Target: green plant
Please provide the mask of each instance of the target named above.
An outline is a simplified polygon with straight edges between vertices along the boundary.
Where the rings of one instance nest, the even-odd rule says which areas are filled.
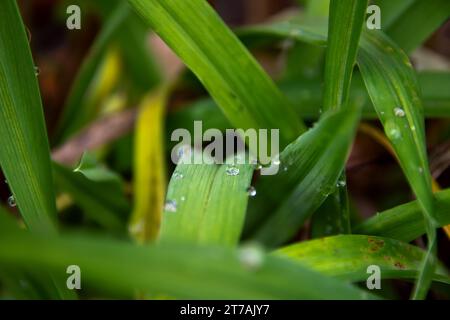
[[[2,0],[0,4],[0,164],[20,216],[13,218],[9,209],[0,206],[0,293],[1,297],[75,299],[77,295],[66,287],[66,267],[75,264],[82,268],[82,298],[91,296],[134,298],[137,291],[149,298],[165,297],[203,299],[374,299],[391,297],[391,290],[371,291],[364,286],[369,265],[380,267],[382,280],[405,279],[415,284],[410,297],[424,300],[435,282],[443,285],[444,296],[448,298],[450,279],[445,263],[438,260],[438,229],[450,224],[450,190],[432,193],[437,184],[429,168],[424,118],[450,118],[450,72],[415,71],[408,54],[418,47],[449,17],[450,3],[444,0],[429,1],[412,0],[396,6],[390,0],[371,1],[381,7],[386,24],[382,31],[366,29],[368,0],[310,0],[301,11],[277,21],[231,30],[205,0],[163,0],[96,1],[94,6],[103,18],[102,28],[73,82],[58,126],[48,141],[37,77],[25,27],[16,0]],[[379,121],[386,134],[377,137],[394,154],[416,200],[391,208],[370,218],[362,218],[352,200],[352,189],[348,187],[346,167],[361,121]],[[202,120],[204,129],[216,129],[221,135],[227,128],[280,130],[280,149],[278,174],[263,176],[257,164],[177,164],[175,168],[169,160],[173,146],[169,138],[177,127],[193,132],[193,121]],[[158,60],[145,46],[150,27],[190,69],[168,77],[157,68]],[[261,50],[281,41],[290,45],[283,76],[274,81],[248,50]],[[86,129],[114,116],[133,127],[118,133],[117,141],[88,144],[96,138]],[[168,108],[178,89],[193,92],[192,96],[201,96],[203,88],[210,94],[180,108]],[[297,234],[307,226],[312,228],[307,240],[299,241]],[[426,235],[427,248],[408,243]],[[244,157],[253,151],[250,143],[247,151],[230,157]],[[430,16],[425,24],[417,27],[415,20]],[[65,150],[76,151],[75,156],[59,156]],[[74,2],[87,9],[87,1],[79,0]],[[138,109],[124,108],[136,104]]]

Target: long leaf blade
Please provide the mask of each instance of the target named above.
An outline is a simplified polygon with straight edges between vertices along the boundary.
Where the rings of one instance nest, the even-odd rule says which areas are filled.
[[[325,274],[354,282],[363,281],[368,278],[367,269],[370,265],[377,265],[381,270],[381,277],[384,279],[395,278],[415,278],[422,268],[421,264],[426,253],[419,248],[400,241],[379,237],[360,235],[340,235],[294,244],[275,251],[276,254],[287,256],[305,266]],[[439,281],[450,284],[450,277],[444,267],[442,265],[433,275],[433,279]]]
[[[372,295],[347,283],[322,275],[282,258],[269,256],[260,251],[256,252],[261,259],[259,264],[249,264],[246,258],[246,251],[217,247],[204,247],[176,244],[162,244],[143,247],[99,237],[80,236],[52,237],[37,236],[20,232],[14,228],[7,228],[7,232],[0,232],[0,266],[8,265],[25,266],[32,264],[36,269],[65,271],[67,265],[76,264],[82,269],[84,282],[95,288],[130,294],[138,290],[146,292],[164,292],[175,298],[196,299],[374,299]],[[1,225],[5,224],[4,216],[0,216]]]
[[[35,70],[30,50],[28,45],[26,32],[20,16],[16,2],[12,0],[1,1],[0,8],[0,120],[0,136],[2,147],[0,154],[0,163],[26,224],[35,231],[51,232],[55,230],[56,207],[52,184],[52,178],[48,143],[43,112]]]

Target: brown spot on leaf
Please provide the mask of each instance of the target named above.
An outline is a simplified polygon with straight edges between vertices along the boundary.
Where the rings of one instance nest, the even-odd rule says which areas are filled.
[[[369,246],[369,251],[373,253],[378,251],[382,248],[384,247],[384,241],[380,239],[372,238],[369,237],[368,240]]]

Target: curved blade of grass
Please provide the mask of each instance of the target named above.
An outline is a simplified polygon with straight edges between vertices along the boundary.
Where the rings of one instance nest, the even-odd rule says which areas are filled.
[[[15,1],[7,0],[0,3],[0,124],[0,136],[2,148],[0,155],[0,164],[27,226],[34,231],[41,232],[54,232],[56,214],[55,199],[53,191],[49,151],[47,136],[38,85],[31,53],[28,45],[26,32]]]
[[[421,208],[418,201],[413,201],[382,212],[365,221],[353,229],[354,233],[362,234],[366,234],[391,238],[409,242],[417,238],[426,233],[425,226],[423,222]],[[450,189],[435,193],[436,201],[436,219],[440,228],[450,223],[450,193]]]
[[[386,30],[387,35],[401,48],[408,53],[411,52],[418,47],[450,17],[450,2],[447,0],[435,0],[431,1],[427,0],[416,0],[404,10],[404,11]],[[416,23],[420,20],[420,28]],[[414,29],[414,33],[410,31]]]
[[[368,277],[367,268],[371,265],[376,265],[380,267],[382,279],[394,279],[405,278],[414,279],[421,269],[421,263],[426,253],[419,248],[400,241],[387,238],[361,235],[341,235],[303,242],[285,247],[274,252],[277,255],[281,255],[289,257],[293,260],[299,262],[304,266],[323,273],[327,275],[354,282],[365,281]],[[441,265],[432,276],[434,280],[448,284],[450,284],[450,278],[446,269]]]
[[[425,133],[422,104],[419,93],[418,83],[408,58],[394,43],[381,33],[372,31],[366,33],[362,41],[363,48],[360,52],[358,64],[370,96],[373,102],[386,133],[392,144],[398,156],[401,167],[407,178],[423,209],[430,247],[433,248],[433,240],[436,236],[436,228],[438,224],[435,220],[434,205],[434,200],[431,187],[431,176],[428,164],[425,142]],[[422,276],[418,282],[424,286],[429,285],[432,268],[427,266],[424,270],[430,270],[425,276],[429,281],[422,282]],[[423,292],[423,287],[418,287],[419,291]]]
[[[164,122],[165,109],[167,100],[167,89],[160,89],[160,90],[144,98],[141,104],[138,118],[135,130],[134,179],[134,206],[129,227],[130,232],[136,240],[142,243],[151,240],[155,240],[159,233],[165,197],[166,184],[165,152],[163,140],[164,130],[163,126]]]
[[[344,167],[360,116],[360,107],[351,107],[326,115],[314,127],[300,137],[283,151],[280,156],[281,165],[280,172],[275,176],[262,177],[257,187],[260,194],[264,194],[263,198],[257,197],[250,202],[252,211],[248,215],[247,227],[251,237],[269,246],[275,246],[284,242],[294,236],[298,229],[336,188],[337,181]],[[277,186],[276,191],[272,186]]]
[[[158,35],[167,43],[196,75],[207,89],[230,121],[236,128],[273,129],[280,129],[280,142],[283,147],[297,138],[304,128],[296,116],[289,103],[255,60],[209,5],[206,1],[200,0],[186,1],[168,0],[164,1],[150,0],[129,0],[129,2]]]
[[[391,141],[401,162],[402,168],[419,200],[422,204],[428,215],[432,216],[433,208],[433,199],[431,189],[431,176],[429,172],[426,152],[422,105],[419,94],[418,84],[410,63],[406,55],[399,50],[392,42],[380,33],[368,32],[363,39],[364,50],[360,51],[358,64],[366,84],[367,89],[385,129],[387,136]]]
[[[33,265],[36,269],[49,270],[65,275],[67,265],[77,264],[82,270],[83,282],[92,287],[115,292],[121,294],[131,294],[139,290],[145,292],[164,292],[172,297],[186,299],[366,299],[374,297],[368,293],[335,279],[314,272],[284,258],[273,257],[257,251],[262,260],[260,264],[250,267],[245,262],[244,251],[218,247],[201,247],[189,245],[160,244],[143,247],[113,240],[90,236],[48,237],[31,235],[8,228],[8,232],[0,232],[0,266],[24,266]],[[1,216],[1,224],[5,218]]]
[[[254,166],[245,164],[228,165],[188,164],[179,164],[172,177],[168,189],[167,200],[171,205],[165,208],[160,238],[162,240],[178,240],[201,244],[214,244],[228,246],[236,246],[241,235],[249,196],[247,191],[253,174]]]

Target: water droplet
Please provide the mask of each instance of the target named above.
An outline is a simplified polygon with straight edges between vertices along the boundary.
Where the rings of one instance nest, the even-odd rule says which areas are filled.
[[[394,112],[395,116],[400,117],[404,117],[406,114],[404,110],[402,108],[398,107],[394,109]]]
[[[264,253],[262,249],[259,245],[251,244],[249,244],[244,246],[239,249],[239,260],[244,267],[251,270],[256,270],[261,267],[264,261]]]
[[[419,167],[419,173],[422,174],[423,174],[424,170],[422,167]]]
[[[4,180],[5,184],[8,184],[8,181],[6,179]]]
[[[255,197],[257,193],[256,189],[252,186],[250,186],[247,190],[248,193],[250,197]]]
[[[167,200],[164,207],[164,211],[169,212],[176,212],[177,210],[177,205],[176,201],[172,200]]]
[[[346,181],[344,180],[340,180],[338,181],[336,186],[339,187],[345,187],[346,185]]]
[[[274,159],[273,164],[277,166],[278,166],[282,163],[281,162],[278,158],[276,159]]]
[[[416,131],[416,127],[413,125],[412,127],[411,125],[411,130],[414,131]]]
[[[186,199],[186,197],[185,196],[181,196],[180,200],[183,201],[187,200]]]
[[[235,176],[239,175],[240,171],[239,168],[233,166],[229,166],[226,170],[226,174],[229,176]]]
[[[401,133],[398,127],[395,123],[396,122],[388,121],[385,126],[385,130],[388,137],[391,141],[394,140],[399,140],[401,137]]]
[[[40,71],[39,67],[35,66],[34,69],[35,76],[39,76],[40,72]]]
[[[283,169],[284,172],[288,171],[288,167],[286,165]]]
[[[173,175],[173,178],[176,180],[180,180],[184,178],[184,176],[181,172],[175,171]]]
[[[8,205],[11,207],[16,207],[16,201],[14,196],[12,195],[8,198],[7,202],[8,200]]]

